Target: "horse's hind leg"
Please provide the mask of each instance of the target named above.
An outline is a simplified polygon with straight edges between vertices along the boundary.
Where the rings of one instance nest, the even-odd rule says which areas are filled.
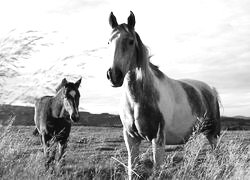
[[[211,145],[212,149],[215,149],[217,146],[218,139],[220,136],[220,119],[217,119],[213,120],[209,123],[212,125],[210,125],[208,130],[204,133],[208,140],[210,145]]]
[[[207,136],[206,134],[207,140],[208,138],[209,143],[213,150],[217,147],[218,137],[220,136],[212,135],[208,134]]]

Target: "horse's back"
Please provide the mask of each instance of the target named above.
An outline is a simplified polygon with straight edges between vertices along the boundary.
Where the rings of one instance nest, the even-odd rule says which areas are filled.
[[[37,100],[35,104],[35,114],[34,119],[36,127],[40,133],[43,133],[43,130],[45,133],[49,133],[47,131],[46,122],[50,112],[50,103],[52,96],[44,96],[38,99]]]

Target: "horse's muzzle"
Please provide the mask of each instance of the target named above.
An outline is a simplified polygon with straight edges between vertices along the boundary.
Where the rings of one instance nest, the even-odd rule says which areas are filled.
[[[107,72],[107,79],[111,81],[109,82],[111,82],[113,87],[118,87],[122,86],[123,82],[123,75],[121,71],[122,70],[116,69],[114,70],[116,71],[112,71],[112,70],[110,67]]]

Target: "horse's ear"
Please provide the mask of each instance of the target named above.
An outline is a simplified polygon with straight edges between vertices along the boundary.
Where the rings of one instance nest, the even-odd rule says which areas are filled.
[[[80,86],[82,78],[80,78],[76,83],[75,81],[75,85],[78,89]]]
[[[130,16],[128,18],[128,22],[127,23],[130,28],[134,29],[135,23],[135,17],[132,11],[130,11]]]
[[[113,29],[118,26],[118,24],[116,18],[113,13],[114,12],[111,12],[109,18],[109,23],[110,25]]]

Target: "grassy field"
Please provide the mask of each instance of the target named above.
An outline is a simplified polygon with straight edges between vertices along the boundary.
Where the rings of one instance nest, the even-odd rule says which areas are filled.
[[[39,138],[32,135],[33,126],[12,126],[16,119],[13,117],[6,126],[0,127],[0,179],[123,179],[127,178],[126,174],[127,154],[122,135],[122,129],[117,127],[95,127],[73,126],[65,158],[63,162],[59,163],[52,163],[49,170],[45,170],[45,163]],[[135,179],[231,179],[250,179],[250,131],[223,131],[220,141],[216,150],[212,151],[203,135],[194,135],[184,146],[166,146],[165,160],[162,168],[157,171],[152,173],[151,149],[148,142],[142,142],[140,161],[135,170],[139,176]]]

